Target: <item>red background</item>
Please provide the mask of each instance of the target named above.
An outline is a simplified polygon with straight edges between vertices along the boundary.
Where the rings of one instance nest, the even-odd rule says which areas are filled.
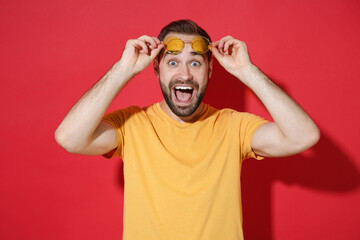
[[[359,179],[360,159],[357,153],[359,146],[359,112],[360,106],[358,93],[360,85],[360,2],[355,0],[326,0],[280,1],[252,0],[207,2],[195,1],[142,1],[88,0],[20,0],[8,1],[0,0],[0,98],[1,102],[0,220],[0,239],[121,239],[123,191],[122,160],[118,159],[106,160],[99,156],[80,156],[67,153],[55,143],[53,135],[57,126],[77,99],[98,80],[121,55],[126,40],[146,34],[156,36],[162,27],[170,21],[189,17],[204,27],[215,41],[228,34],[247,42],[253,62],[300,103],[314,119],[322,131],[322,139],[316,147],[298,156],[260,161],[248,160],[244,163],[242,179],[243,191],[245,235],[247,240],[360,239],[360,202]],[[242,111],[248,111],[269,118],[265,109],[252,93],[215,63],[214,71],[206,97],[207,102],[217,107],[229,107]],[[112,104],[111,109],[134,105],[144,106],[162,99],[157,80],[150,66],[129,83]]]

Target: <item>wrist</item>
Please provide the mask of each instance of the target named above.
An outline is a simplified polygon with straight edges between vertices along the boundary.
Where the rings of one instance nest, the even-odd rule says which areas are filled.
[[[130,69],[131,69],[130,67],[126,65],[126,63],[120,60],[119,61],[115,63],[112,67],[110,71],[110,74],[116,76],[116,78],[122,82],[126,82],[125,83],[134,77],[137,73],[129,70]]]
[[[260,71],[257,67],[257,66],[251,63],[249,63],[249,64],[236,70],[234,74],[234,76],[244,83],[246,86],[250,82],[254,75],[257,75]]]
[[[103,78],[102,80],[104,83],[111,84],[108,86],[112,86],[113,89],[121,90],[120,89],[134,76],[127,71],[126,72],[126,67],[119,62],[116,62],[109,70]]]

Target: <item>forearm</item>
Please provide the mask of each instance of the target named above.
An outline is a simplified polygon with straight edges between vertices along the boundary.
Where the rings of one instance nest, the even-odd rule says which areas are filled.
[[[253,91],[266,107],[284,137],[295,144],[302,145],[311,145],[312,142],[316,142],[319,136],[319,130],[313,121],[301,106],[275,84],[259,69],[254,65],[251,64],[250,66],[236,73],[236,77],[238,78]]]
[[[96,83],[93,87],[84,94],[72,108],[61,123],[57,129],[55,135],[57,142],[65,148],[80,148],[89,143],[92,135],[98,126],[103,116],[111,103],[121,89],[132,76],[128,74],[124,68],[118,62],[105,74],[103,78]]]

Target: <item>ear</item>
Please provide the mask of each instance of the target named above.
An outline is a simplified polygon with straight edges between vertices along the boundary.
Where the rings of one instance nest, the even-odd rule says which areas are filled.
[[[156,57],[153,62],[154,70],[154,72],[157,78],[159,78],[159,64],[158,57]]]
[[[212,74],[213,64],[213,59],[212,57],[209,63],[209,67],[208,78],[210,79]]]

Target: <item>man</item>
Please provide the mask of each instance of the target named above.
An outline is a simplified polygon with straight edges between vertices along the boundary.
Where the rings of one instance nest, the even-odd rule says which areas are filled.
[[[72,153],[94,155],[101,154],[107,157],[116,156],[123,158],[125,183],[124,206],[124,240],[152,239],[179,240],[243,239],[241,212],[240,172],[242,161],[247,158],[255,158],[288,156],[299,153],[316,144],[320,135],[318,128],[302,108],[263,74],[251,61],[245,43],[228,36],[210,44],[210,38],[204,30],[190,20],[180,20],[171,23],[163,28],[158,38],[145,36],[127,42],[121,58],[98,83],[93,86],[74,106],[57,129],[56,134],[56,141],[68,151]],[[217,110],[202,102],[212,70],[211,53],[224,68],[251,89],[264,104],[275,121],[269,122],[248,113],[240,113],[229,109]],[[148,66],[153,61],[155,74],[158,78],[164,97],[163,101],[144,108],[134,107],[116,111],[103,117],[110,103],[127,82]]]

